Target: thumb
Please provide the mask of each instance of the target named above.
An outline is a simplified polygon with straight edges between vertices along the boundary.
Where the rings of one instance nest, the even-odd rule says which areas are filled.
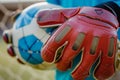
[[[46,10],[40,11],[37,16],[37,23],[41,26],[55,25],[62,24],[63,23],[68,19],[76,15],[76,13],[77,15],[80,10],[80,8],[72,8],[66,9],[68,8],[64,9],[60,9]]]

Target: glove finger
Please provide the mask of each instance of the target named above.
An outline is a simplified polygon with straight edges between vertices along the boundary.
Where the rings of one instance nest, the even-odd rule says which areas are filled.
[[[16,56],[15,52],[13,48],[12,44],[9,44],[7,47],[7,51],[10,56],[15,57],[16,57],[17,61],[21,64],[24,64],[24,62]]]
[[[82,54],[82,56],[83,54],[82,59],[78,65],[73,71],[72,73],[72,77],[76,80],[84,80],[89,74],[89,72],[92,66],[97,59],[99,55],[100,51],[99,46],[98,48],[99,44],[98,45],[99,41],[99,38],[98,37],[94,37],[93,40],[91,40],[90,39],[92,39],[92,36],[91,38],[89,37],[89,41],[88,39],[87,41],[88,37],[86,40],[85,45],[84,43],[85,47],[85,48]]]
[[[96,67],[95,76],[98,80],[104,80],[110,77],[114,74],[115,70],[115,67],[114,62],[116,61],[114,61],[116,50],[116,40],[113,38],[105,40],[103,40],[103,42],[102,53],[100,62],[97,68]]]
[[[10,56],[15,57],[16,55],[13,48],[12,44],[9,44],[7,48],[7,51]]]
[[[45,27],[47,26],[52,27],[49,25],[59,25],[63,23],[68,19],[76,15],[80,10],[80,8],[72,8],[66,9],[68,8],[64,9],[66,8],[62,9],[56,9],[48,10],[40,11],[38,14],[37,18],[37,22],[40,26]]]
[[[57,65],[56,65],[58,69],[64,71],[71,67],[72,63],[71,65],[71,62],[76,56],[79,52],[77,52],[81,50],[83,41],[84,41],[85,35],[84,33],[76,33],[79,35],[77,37],[75,36],[72,37],[72,41],[70,42],[73,44],[69,44],[65,50],[64,51],[64,55],[63,53],[62,57],[58,63],[57,61]],[[71,47],[72,47],[72,48],[71,49]]]
[[[63,26],[59,28],[60,29],[56,31],[50,38],[43,47],[42,52],[42,57],[45,61],[49,62],[53,62],[55,58],[56,54],[55,54],[58,48],[64,44],[66,42],[70,35],[69,34],[70,30],[71,32],[71,27],[69,26],[64,26],[63,24]]]
[[[8,43],[12,43],[12,31],[10,30],[6,30],[4,31],[2,36],[4,41],[8,44]]]
[[[21,64],[25,64],[21,59],[17,58],[17,61]]]

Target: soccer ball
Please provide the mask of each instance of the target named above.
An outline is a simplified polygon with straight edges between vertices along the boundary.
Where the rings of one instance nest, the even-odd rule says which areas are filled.
[[[40,27],[37,23],[37,19],[36,17],[38,12],[39,12],[46,9],[61,8],[60,6],[55,5],[44,2],[42,3],[40,3],[34,4],[30,6],[24,10],[23,11],[16,20],[13,26],[12,34],[12,38],[13,46],[14,51],[18,57],[19,58],[24,62],[31,64],[41,64],[43,61],[41,57],[41,51],[42,47],[50,36],[51,34],[54,30],[54,28],[40,28]]]

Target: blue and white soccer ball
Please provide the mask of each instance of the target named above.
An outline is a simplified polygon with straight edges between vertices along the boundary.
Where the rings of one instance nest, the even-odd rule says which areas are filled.
[[[50,31],[51,33],[53,29],[52,28],[48,28],[46,29],[40,28],[40,27],[37,23],[37,19],[36,17],[38,12],[39,12],[46,9],[61,8],[60,6],[55,5],[44,2],[42,3],[40,3],[34,4],[30,6],[24,10],[23,11],[19,16],[15,22],[13,28],[12,37],[13,35],[13,47],[14,51],[18,57],[19,58],[24,62],[31,64],[41,64],[43,61],[41,57],[41,49],[44,44],[50,36]]]

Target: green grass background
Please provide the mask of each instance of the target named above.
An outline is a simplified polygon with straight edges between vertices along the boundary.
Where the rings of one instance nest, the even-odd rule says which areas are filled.
[[[54,80],[54,71],[52,70],[44,70],[46,71],[42,70],[37,70],[32,68],[28,66],[19,64],[15,59],[16,58],[13,58],[7,54],[6,50],[7,46],[0,37],[0,80]]]

